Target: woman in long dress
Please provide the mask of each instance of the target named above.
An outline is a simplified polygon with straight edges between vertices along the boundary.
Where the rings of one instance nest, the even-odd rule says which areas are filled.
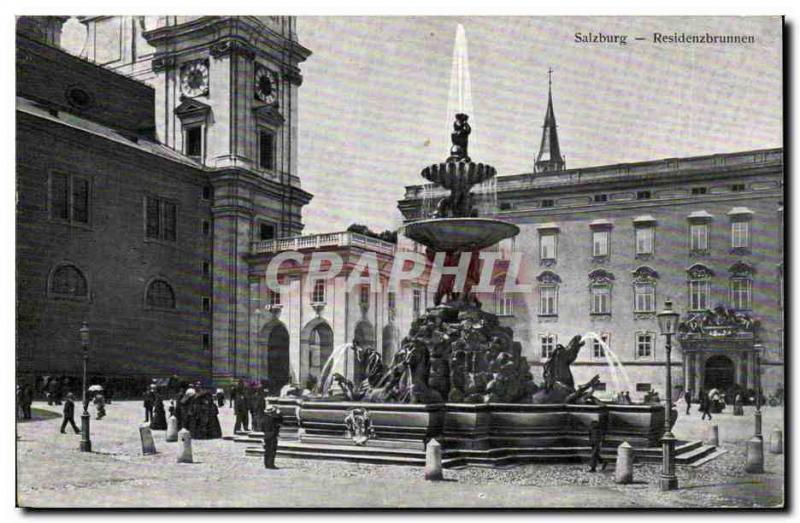
[[[150,425],[150,430],[167,430],[167,421],[163,401],[158,392],[156,392],[153,397],[153,412]]]

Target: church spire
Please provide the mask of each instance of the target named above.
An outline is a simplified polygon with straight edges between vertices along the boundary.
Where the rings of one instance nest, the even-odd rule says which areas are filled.
[[[552,75],[553,71],[551,67],[548,70],[548,103],[544,123],[540,149],[536,157],[534,168],[534,172],[560,171],[565,169],[565,161],[561,154],[557,132],[557,128],[552,99]]]

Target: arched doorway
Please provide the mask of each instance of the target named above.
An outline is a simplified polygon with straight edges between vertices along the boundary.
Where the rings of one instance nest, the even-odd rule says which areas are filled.
[[[358,345],[364,347],[369,346],[375,349],[375,338],[374,329],[370,322],[365,320],[362,320],[357,323],[355,327],[353,341]]]
[[[290,381],[289,332],[281,322],[265,325],[259,336],[260,376],[267,379],[270,393],[277,393],[281,387]]]
[[[384,327],[382,333],[382,351],[381,355],[385,365],[387,365],[396,352],[396,345],[398,336],[397,333],[397,329],[394,325],[390,324]]]
[[[707,359],[705,363],[704,383],[704,387],[707,391],[713,388],[717,388],[721,391],[726,391],[735,384],[735,369],[733,361],[729,357],[722,355],[716,355]]]
[[[333,334],[332,330],[328,324],[324,322],[320,322],[310,330],[308,341],[307,357],[308,365],[308,376],[312,376],[317,379],[319,379],[323,367],[333,352]]]

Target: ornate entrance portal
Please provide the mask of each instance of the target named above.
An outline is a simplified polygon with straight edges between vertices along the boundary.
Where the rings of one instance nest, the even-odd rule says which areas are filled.
[[[699,390],[703,389],[707,391],[714,387],[726,393],[736,385],[750,390],[756,386],[756,377],[760,371],[760,360],[758,356],[761,347],[758,341],[759,322],[740,312],[718,306],[714,310],[691,314],[681,322],[679,329],[679,341],[683,352],[684,388],[691,391],[694,398],[698,397]]]

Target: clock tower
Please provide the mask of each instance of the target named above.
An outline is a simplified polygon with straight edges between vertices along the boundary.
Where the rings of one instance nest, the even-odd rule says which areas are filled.
[[[299,66],[312,53],[297,42],[295,16],[139,16],[95,17],[79,18],[88,30],[84,54],[94,62],[150,84],[155,90],[156,137],[160,142],[204,165],[213,193],[210,222],[202,224],[213,236],[211,251],[213,285],[212,316],[212,375],[217,384],[251,376],[258,360],[251,337],[251,300],[258,300],[258,286],[252,284],[248,256],[252,243],[302,233],[301,209],[312,197],[301,188],[297,170],[298,89],[303,82]]]

